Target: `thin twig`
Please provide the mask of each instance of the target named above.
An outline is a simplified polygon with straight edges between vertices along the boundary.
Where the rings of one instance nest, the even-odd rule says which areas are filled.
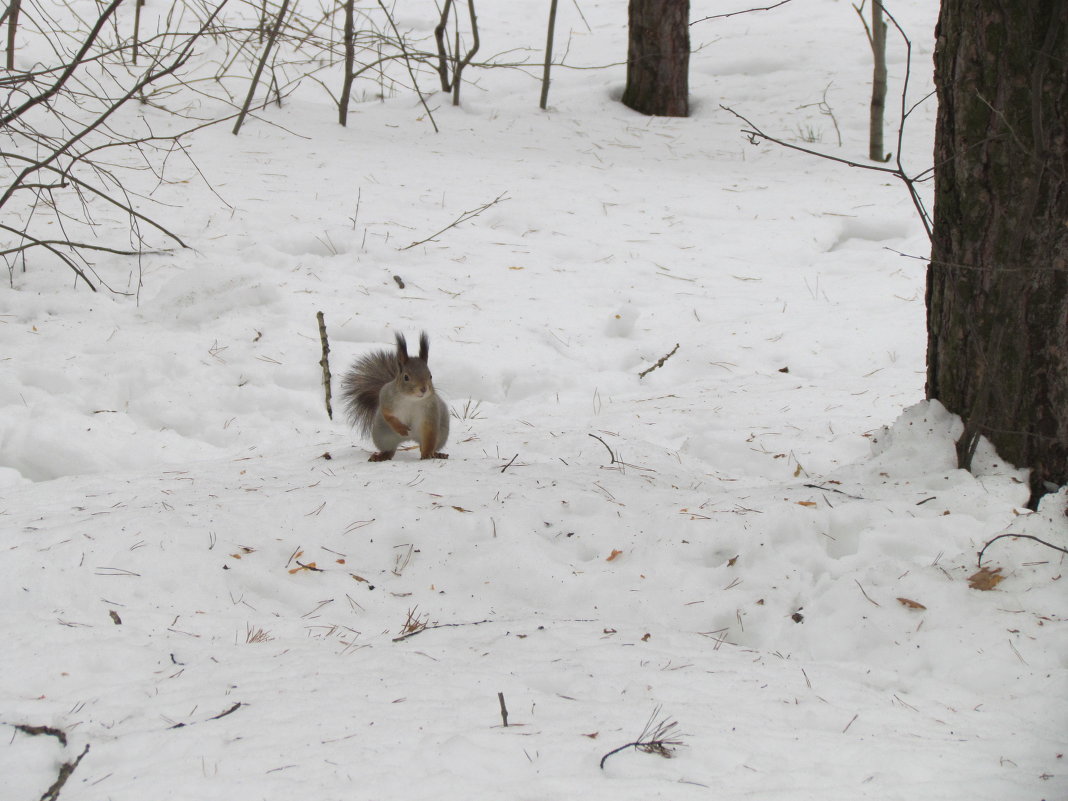
[[[503,725],[504,727],[508,727],[508,713],[503,692],[498,692],[498,697]]]
[[[428,625],[424,624],[417,628],[392,639],[393,642],[399,642],[414,636],[428,630],[453,627],[474,626],[480,625],[492,622],[489,618],[477,621],[467,622],[445,623]],[[415,625],[419,625],[418,620]]]
[[[328,418],[332,420],[331,386],[332,380],[331,372],[329,366],[329,346],[323,311],[317,311],[317,318],[322,349],[322,356],[319,363],[322,369],[323,379],[323,384],[325,395],[325,402]]]
[[[753,8],[737,11],[709,16],[696,20],[690,23],[691,26],[704,21],[732,17],[738,15],[756,12],[772,10],[788,3],[791,0],[782,0],[772,5],[764,7]]]
[[[854,580],[864,597],[872,604],[878,607],[881,605],[873,600],[866,592],[863,587],[858,580],[854,579]]]
[[[665,718],[654,725],[654,721],[659,715],[662,707],[658,705],[654,710],[638,738],[605,754],[601,759],[599,765],[602,770],[608,758],[629,748],[633,748],[649,753],[655,753],[666,758],[672,758],[671,748],[683,745],[682,734],[677,732],[678,722]]]
[[[481,214],[491,207],[502,201],[507,200],[506,193],[502,193],[492,201],[486,203],[475,209],[463,212],[458,218],[451,223],[435,233],[421,240],[416,241],[400,249],[402,251],[410,249],[435,239],[437,237],[446,231]]]
[[[398,46],[401,50],[404,62],[412,82],[413,86],[426,113],[431,123],[435,133],[439,133],[439,129],[434,119],[432,112],[427,104],[424,96],[420,89],[414,72],[411,66],[410,59],[404,40],[397,27],[393,19],[392,15],[386,7],[383,0],[378,0],[379,5],[385,14],[390,25],[394,32]]]
[[[251,105],[264,68],[268,59],[288,10],[289,0],[283,0],[282,4],[273,26],[269,32],[267,41],[264,50],[255,70],[246,99],[232,131],[234,135],[238,134]]]
[[[83,750],[73,762],[64,762],[60,767],[56,781],[50,787],[41,797],[40,801],[56,801],[64,785],[90,749],[89,744],[86,744]]]
[[[911,41],[889,11],[880,3],[882,10],[903,39],[906,47],[905,73],[901,93],[901,119],[898,127],[896,161],[896,167],[892,168],[866,164],[834,156],[790,143],[767,134],[749,120],[732,109],[721,104],[720,107],[746,123],[751,130],[742,130],[755,145],[758,138],[795,150],[852,167],[893,175],[904,183],[929,240],[933,234],[931,218],[915,185],[924,173],[912,178],[905,172],[902,160],[902,148],[905,124],[916,105],[909,108],[907,98],[909,81],[911,74]]]
[[[600,437],[592,433],[588,433],[588,437],[589,436],[599,441],[608,451],[610,455],[611,460],[610,464],[616,464],[618,460],[616,458],[615,454],[605,441]]]
[[[542,110],[546,110],[550,83],[550,74],[552,59],[553,44],[557,12],[558,0],[551,0],[548,24],[547,39],[543,72],[540,101],[539,105]]]
[[[677,342],[673,349],[668,353],[659,359],[654,365],[639,373],[639,378],[643,378],[652,371],[664,365],[665,362],[675,354],[679,347]]]
[[[32,736],[40,736],[44,735],[56,737],[62,746],[67,746],[67,737],[65,732],[58,728],[45,725],[38,726],[25,724],[10,724],[17,730],[25,734]]]
[[[1008,537],[1032,540],[1057,551],[1068,554],[1068,549],[1045,541],[1032,535],[1009,533],[996,536],[985,544],[979,553],[977,563],[981,568],[983,556],[987,548],[996,541]]]

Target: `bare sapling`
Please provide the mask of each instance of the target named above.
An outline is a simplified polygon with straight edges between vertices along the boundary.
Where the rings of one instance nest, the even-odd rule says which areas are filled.
[[[872,0],[870,28],[864,16],[864,3],[854,7],[862,22],[873,54],[873,76],[870,109],[869,140],[869,159],[880,162],[888,162],[892,154],[884,153],[883,124],[887,90],[886,37],[888,26],[884,19],[884,8],[880,0]]]
[[[7,41],[6,68],[9,70],[14,70],[15,41],[17,30],[18,20],[21,8],[21,0],[11,0],[4,14],[8,21]]]
[[[354,66],[355,59],[354,4],[355,0],[344,0],[344,20],[343,35],[344,39],[343,80],[342,89],[338,103],[339,107],[339,122],[342,126],[346,126],[351,90],[355,75]]]
[[[548,25],[546,49],[542,82],[540,101],[540,108],[544,111],[547,107],[547,103],[550,81],[554,35],[556,19],[558,0],[551,0]]]
[[[474,0],[468,0],[468,7],[473,41],[471,47],[463,57],[456,62],[452,83],[453,105],[458,107],[460,103],[460,90],[462,71],[470,64],[480,45],[479,34]],[[459,58],[459,44],[457,40],[456,57]]]
[[[260,59],[258,63],[249,88],[247,96],[236,121],[233,130],[234,135],[238,134],[251,105],[264,68],[268,60],[286,16],[289,5],[289,0],[283,0],[280,10],[268,34],[267,41]]]

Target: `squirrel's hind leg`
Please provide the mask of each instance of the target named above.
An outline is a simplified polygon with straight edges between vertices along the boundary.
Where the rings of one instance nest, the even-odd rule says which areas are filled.
[[[394,451],[382,451],[374,453],[370,456],[368,461],[372,462],[376,462],[392,460],[395,453],[395,449]]]

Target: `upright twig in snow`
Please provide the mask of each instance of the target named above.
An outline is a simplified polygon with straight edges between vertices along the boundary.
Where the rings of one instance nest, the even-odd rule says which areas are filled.
[[[324,313],[321,311],[317,311],[317,318],[322,351],[322,356],[320,361],[320,365],[322,369],[325,398],[325,402],[328,418],[332,420],[331,388],[332,378],[329,366],[329,345],[328,341]]]
[[[508,728],[508,713],[503,692],[498,692],[498,697],[503,726]]]
[[[864,16],[862,4],[853,6],[861,21],[873,53],[873,79],[870,109],[869,158],[874,161],[885,162],[890,159],[890,154],[884,154],[883,135],[883,121],[887,88],[886,45],[887,24],[884,20],[884,8],[880,0],[872,0],[870,28]]]
[[[7,44],[6,66],[8,70],[14,70],[14,64],[15,42],[18,20],[21,8],[21,0],[11,0],[4,14],[7,18],[8,23]]]
[[[810,149],[770,136],[745,117],[726,106],[721,107],[747,124],[750,129],[743,129],[742,133],[746,134],[754,144],[761,139],[792,149],[852,167],[885,173],[894,176],[904,183],[929,240],[932,236],[932,223],[931,218],[915,185],[928,178],[932,170],[926,170],[914,176],[909,176],[904,168],[902,158],[902,148],[905,126],[908,118],[917,107],[931,95],[928,94],[910,107],[908,103],[908,92],[911,75],[911,41],[905,32],[885,6],[881,6],[882,12],[902,37],[906,48],[905,73],[903,80],[901,94],[901,115],[897,133],[896,167],[882,167],[833,156]]]
[[[144,4],[145,0],[135,0],[135,7],[133,36],[132,51],[132,64],[136,65],[137,63],[140,46],[140,31],[141,9]]]
[[[391,14],[382,0],[378,0],[379,5],[385,14],[390,25],[396,37],[397,45],[401,50],[404,62],[412,82],[414,88],[435,132],[440,132],[431,111],[419,87],[414,71],[411,66],[410,59],[404,40],[399,31],[395,23]]]
[[[468,0],[468,5],[472,31],[473,42],[471,48],[462,59],[458,61],[455,67],[452,84],[453,98],[453,105],[458,106],[459,102],[461,79],[462,72],[470,63],[480,46],[479,34],[475,9],[474,0]],[[456,57],[460,55],[457,50]]]
[[[550,74],[552,59],[553,44],[557,9],[558,0],[551,0],[548,27],[546,49],[541,92],[540,103],[540,109],[546,110],[550,81]]]
[[[447,23],[453,0],[445,0],[442,9],[439,22],[433,31],[437,45],[438,55],[438,62],[437,69],[441,85],[442,91],[449,92],[452,87],[448,66],[448,55],[446,51],[446,37]]]
[[[354,8],[354,0],[344,0],[344,27],[343,31],[344,43],[343,78],[342,90],[339,100],[339,124],[347,126],[347,117],[352,85],[355,77],[354,66],[355,57]]]
[[[237,135],[249,110],[264,68],[285,18],[289,4],[289,0],[283,0],[281,7],[274,23],[269,33],[263,52],[252,79],[246,99],[235,123],[233,134]]]

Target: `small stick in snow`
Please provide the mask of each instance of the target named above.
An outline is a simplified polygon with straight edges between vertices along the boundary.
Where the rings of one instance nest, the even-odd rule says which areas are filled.
[[[498,697],[502,719],[504,727],[508,727],[508,713],[505,702],[503,692],[498,692]]]
[[[61,790],[70,776],[84,757],[88,752],[90,748],[89,744],[86,744],[83,750],[73,762],[66,762],[61,765],[59,771],[56,781],[52,785],[42,796],[40,801],[56,801]]]
[[[399,250],[407,250],[435,239],[443,233],[448,230],[479,215],[498,203],[508,199],[506,193],[502,193],[492,200],[475,209],[463,212],[458,218],[444,228],[429,236],[421,240],[415,241]]]
[[[325,395],[325,402],[328,418],[332,420],[331,385],[332,378],[329,366],[329,347],[324,315],[323,311],[318,311],[316,316],[317,318],[322,350],[322,356],[320,362],[323,374],[323,384]]]
[[[406,286],[402,278],[398,275],[391,276],[401,290],[405,289]]]
[[[611,460],[610,464],[616,464],[617,462],[616,456],[612,450],[603,439],[594,434],[590,433],[588,435],[602,443],[606,448],[610,454]]]
[[[871,603],[879,608],[880,604],[874,601],[866,592],[860,582],[854,579],[855,582],[865,598]]]
[[[31,736],[37,736],[46,735],[56,737],[63,746],[67,746],[67,740],[66,733],[61,729],[45,725],[39,726],[24,724],[11,724],[16,730]]]
[[[1045,541],[1035,536],[1021,534],[1007,533],[996,536],[985,544],[978,555],[978,564],[981,568],[983,556],[987,548],[997,540],[1007,537],[1012,537],[1032,540],[1055,550],[1068,554],[1068,550],[1062,547]]]
[[[242,702],[235,702],[231,707],[223,712],[209,718],[209,720],[217,720],[231,714],[244,705]]]
[[[664,365],[664,364],[669,358],[675,354],[679,347],[677,343],[672,350],[667,354],[659,359],[654,365],[639,373],[639,379],[643,378],[652,371]]]
[[[655,753],[665,758],[672,758],[672,748],[683,745],[681,738],[682,734],[677,732],[678,722],[665,718],[654,725],[654,721],[659,715],[661,708],[659,704],[654,710],[637,740],[619,747],[605,754],[600,761],[600,768],[604,770],[604,765],[608,758],[628,748],[633,748],[649,753]]]

